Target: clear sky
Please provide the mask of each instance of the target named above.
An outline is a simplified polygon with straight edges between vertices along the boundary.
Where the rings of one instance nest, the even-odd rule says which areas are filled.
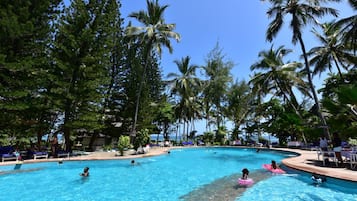
[[[171,55],[166,50],[162,56],[162,65],[164,78],[170,72],[177,72],[177,68],[173,61],[181,58],[187,56],[191,57],[192,64],[201,65],[205,65],[204,60],[209,52],[212,50],[217,42],[223,50],[227,58],[231,60],[236,64],[232,71],[234,79],[242,79],[249,80],[251,74],[250,70],[250,66],[258,60],[258,52],[269,49],[273,43],[276,48],[283,44],[287,48],[294,49],[290,60],[298,60],[301,53],[300,46],[294,47],[291,43],[291,32],[287,23],[272,43],[266,42],[265,37],[266,30],[271,19],[268,19],[266,12],[270,5],[268,2],[263,2],[259,0],[163,0],[159,0],[160,5],[169,5],[165,12],[165,17],[166,23],[176,23],[176,31],[181,35],[181,41],[178,43],[171,41],[174,51]],[[134,22],[136,19],[126,17],[132,12],[146,9],[146,0],[121,0],[122,4],[121,12],[126,21],[130,20]],[[332,4],[335,8],[340,10],[340,16],[347,17],[353,14],[352,10],[349,8],[346,0],[339,4]],[[304,30],[304,38],[308,50],[313,46],[317,45],[316,41],[308,29]]]
[[[226,58],[232,61],[236,64],[231,72],[235,80],[249,80],[251,75],[250,66],[254,63],[258,61],[258,53],[263,50],[268,50],[273,43],[275,48],[281,45],[293,50],[290,56],[289,60],[300,61],[301,50],[299,45],[293,46],[291,42],[291,32],[288,26],[289,22],[287,20],[283,28],[272,43],[266,42],[265,37],[266,30],[272,19],[268,19],[266,12],[270,5],[268,2],[263,2],[259,0],[159,0],[160,5],[169,5],[165,12],[165,16],[166,23],[176,23],[176,31],[181,35],[181,41],[178,43],[171,41],[174,51],[171,55],[165,50],[162,56],[162,64],[164,79],[169,72],[177,72],[177,66],[172,62],[186,56],[190,56],[192,64],[203,65],[207,54],[213,49],[217,42],[226,54]],[[128,22],[128,20],[135,22],[135,20],[126,16],[135,11],[146,10],[146,0],[121,0],[122,5],[121,12],[123,18]],[[340,17],[347,17],[354,14],[346,0],[341,3],[329,5],[340,11]],[[303,32],[307,50],[319,44],[311,33],[310,28],[306,27]],[[324,76],[320,77],[317,76],[314,81],[315,85],[320,88],[323,82]],[[201,134],[204,130],[204,124],[199,124],[195,127]],[[322,19],[321,22],[327,21]]]

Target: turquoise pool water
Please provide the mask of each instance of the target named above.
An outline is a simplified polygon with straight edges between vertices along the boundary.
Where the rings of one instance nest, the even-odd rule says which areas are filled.
[[[62,164],[50,163],[24,164],[20,170],[25,172],[0,175],[0,200],[14,201],[53,200],[63,201],[68,200],[83,201],[116,200],[120,201],[155,200],[169,201],[180,200],[209,200],[205,196],[211,193],[226,196],[230,195],[235,200],[268,200],[272,201],[283,200],[357,200],[356,190],[357,184],[350,182],[328,179],[327,183],[317,187],[312,185],[309,175],[288,170],[289,175],[283,176],[274,176],[261,168],[263,163],[268,163],[272,160],[281,161],[284,157],[289,157],[290,153],[282,153],[271,151],[263,151],[256,153],[254,149],[220,148],[196,148],[194,149],[184,149],[172,150],[170,154],[155,157],[135,159],[139,164],[134,166],[130,165],[130,160],[81,161],[83,162],[66,161]],[[251,177],[257,181],[264,178],[249,189],[237,187],[236,180],[240,175],[242,168],[249,168]],[[82,179],[79,175],[85,166],[90,167],[90,177]],[[14,166],[0,166],[0,171],[9,171]]]

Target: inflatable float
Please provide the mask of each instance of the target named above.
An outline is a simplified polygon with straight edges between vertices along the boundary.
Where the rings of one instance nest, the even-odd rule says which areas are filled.
[[[279,168],[273,169],[271,165],[272,164],[263,164],[263,168],[268,170],[272,172],[273,173],[280,174],[284,174],[287,173],[283,170]]]
[[[253,179],[249,178],[245,179],[239,178],[238,180],[238,184],[242,186],[250,186],[254,183]]]

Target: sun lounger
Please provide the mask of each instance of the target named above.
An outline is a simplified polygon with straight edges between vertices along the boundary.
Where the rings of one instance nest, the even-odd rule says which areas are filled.
[[[0,155],[2,159],[2,162],[9,160],[16,160],[16,161],[18,160],[18,156],[14,154],[14,150],[12,146],[2,146],[4,147],[0,147]]]
[[[59,159],[61,157],[70,158],[70,153],[68,152],[62,151],[58,151],[57,156]]]
[[[192,141],[184,142],[186,141],[182,142],[182,145],[185,146],[190,146],[194,145]]]
[[[48,153],[46,152],[34,152],[33,156],[34,158],[34,160],[36,160],[40,158],[43,158],[48,159]]]
[[[2,162],[9,160],[14,160],[18,161],[18,156],[17,156],[14,154],[2,154]]]
[[[299,141],[290,141],[287,143],[287,147],[291,148],[295,148],[303,146],[303,143]]]

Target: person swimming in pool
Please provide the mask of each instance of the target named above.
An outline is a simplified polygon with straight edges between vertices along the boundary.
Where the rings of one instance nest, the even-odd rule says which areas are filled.
[[[79,175],[83,177],[88,177],[89,175],[89,167],[85,167],[83,171],[84,172]]]
[[[320,176],[314,173],[313,173],[311,177],[312,181],[317,184],[322,184],[320,183],[326,182],[326,177]]]

